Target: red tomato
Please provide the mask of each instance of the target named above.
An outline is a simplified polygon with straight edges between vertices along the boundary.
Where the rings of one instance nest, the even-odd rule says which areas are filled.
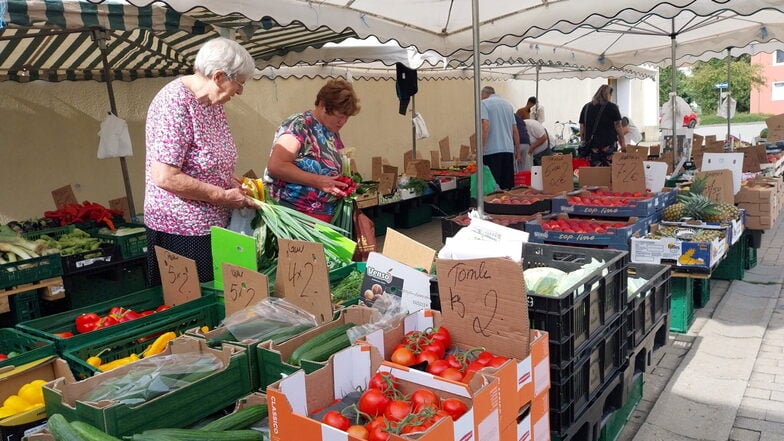
[[[401,400],[392,400],[387,406],[384,412],[384,417],[388,420],[398,422],[402,420],[412,412],[412,408],[409,402]]]
[[[466,413],[468,409],[465,403],[457,399],[453,398],[448,398],[441,401],[441,409],[445,411],[453,420],[459,419],[462,415]]]
[[[333,410],[327,412],[322,418],[322,422],[328,425],[339,429],[345,431],[351,426],[350,420],[339,412]]]
[[[438,408],[440,401],[439,397],[432,391],[428,389],[423,388],[419,388],[411,395],[410,399],[416,410],[417,406],[424,408],[425,407],[433,407]]]
[[[347,433],[351,436],[355,437],[362,440],[368,440],[369,436],[369,430],[365,426],[359,425],[353,425],[347,429]]]
[[[428,364],[426,371],[434,375],[440,376],[444,370],[450,367],[448,362],[445,360],[436,360],[433,362]]]
[[[367,389],[359,398],[358,405],[359,410],[373,417],[382,415],[390,402],[390,400],[384,393],[377,389]]]
[[[434,340],[433,339],[430,343],[426,344],[422,347],[422,351],[430,351],[437,355],[438,359],[442,358],[445,354],[446,348],[441,342]]]
[[[451,335],[445,327],[441,326],[437,330],[433,335],[433,339],[434,338],[440,341],[444,346],[447,350],[451,345]]]
[[[463,377],[463,373],[461,372],[457,369],[451,367],[446,369],[442,372],[440,376],[447,379],[459,382],[461,381]]]
[[[416,363],[415,357],[412,351],[404,347],[403,348],[399,348],[392,353],[391,358],[391,362],[399,364],[405,366],[410,366]]]
[[[414,364],[417,364],[425,362],[429,364],[440,359],[439,355],[429,350],[424,350],[417,355],[416,355]]]
[[[451,367],[458,370],[462,370],[464,367],[461,363],[461,362],[456,359],[455,355],[450,355],[445,358],[445,359],[450,367]]]
[[[427,430],[427,428],[422,425],[406,425],[401,429],[400,433],[403,434],[419,433]]]
[[[398,388],[398,381],[391,373],[387,372],[379,372],[375,374],[371,378],[368,384],[368,388],[373,389],[377,389],[388,395]]]
[[[495,356],[487,365],[487,366],[492,367],[499,367],[504,364],[508,360],[506,357],[500,356]]]
[[[369,428],[369,434],[368,441],[388,441],[390,437],[389,433],[386,432],[383,428],[383,426],[374,426],[373,429]]]
[[[495,356],[493,354],[487,351],[482,351],[477,357],[474,361],[484,366],[485,365]]]

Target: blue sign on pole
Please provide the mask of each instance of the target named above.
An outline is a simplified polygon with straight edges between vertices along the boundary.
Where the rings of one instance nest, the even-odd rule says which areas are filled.
[[[714,88],[719,89],[724,89],[728,88],[728,82],[720,82],[722,83],[718,83],[714,84]]]

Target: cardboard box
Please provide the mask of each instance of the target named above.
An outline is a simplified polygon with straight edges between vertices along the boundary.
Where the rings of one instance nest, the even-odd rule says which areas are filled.
[[[379,196],[378,205],[383,205],[395,203],[401,201],[401,195],[400,190],[396,190],[389,194],[383,194],[379,192]]]
[[[532,402],[521,414],[515,422],[502,430],[500,441],[550,441],[549,402],[549,393],[545,393],[534,398]]]
[[[442,192],[457,189],[457,180],[455,177],[443,176],[440,177],[436,178],[436,182],[438,183],[439,187]]]
[[[407,200],[422,196],[422,194],[416,192],[415,190],[407,188],[400,188],[399,191],[401,200]]]
[[[775,223],[775,219],[768,216],[747,216],[746,221],[746,227],[750,229],[759,230],[767,230],[772,228]]]
[[[528,356],[521,360],[512,359],[497,369],[487,369],[479,371],[499,380],[500,411],[499,416],[501,426],[505,427],[515,421],[522,408],[532,401],[533,397],[543,394],[547,395],[550,385],[549,339],[547,332],[531,329],[531,341],[527,350]],[[422,310],[407,316],[398,326],[385,330],[379,330],[366,336],[366,342],[380,351],[388,361],[395,346],[402,341],[404,335],[411,331],[419,331],[440,326],[442,322],[440,311]],[[450,328],[454,345],[466,349],[460,340],[461,329]],[[423,373],[423,375],[439,378],[428,373]],[[495,355],[508,356],[510,354],[498,353]],[[388,365],[397,366],[389,361]],[[465,326],[470,328],[471,324]]]
[[[35,380],[43,380],[49,382],[58,378],[73,378],[67,363],[53,356],[43,357],[37,364],[18,367],[7,366],[0,369],[0,404],[10,396],[16,393],[22,386]],[[47,418],[46,408],[42,406],[0,420],[0,438],[4,441],[21,441],[25,430],[38,426]]]
[[[654,264],[669,263],[674,263],[676,268],[687,270],[695,270],[701,272],[708,272],[719,263],[726,254],[728,247],[727,236],[707,242],[703,242],[680,240],[674,237],[664,237],[656,239],[646,237],[640,238],[632,237],[631,242],[631,261],[637,263],[650,263]],[[687,254],[700,261],[695,263],[685,263],[679,258]],[[655,232],[659,225],[651,225],[650,231]],[[708,226],[702,228],[716,229]]]
[[[325,368],[309,374],[299,371],[267,388],[271,429],[270,437],[271,441],[286,441],[297,440],[322,441],[348,439],[345,433],[309,417],[315,410],[329,405],[358,388],[366,388],[371,376],[378,371],[388,371],[398,378],[402,392],[409,393],[420,387],[429,388],[441,398],[456,398],[464,402],[469,408],[468,412],[456,421],[449,418],[442,419],[416,438],[420,441],[437,441],[494,440],[500,438],[500,428],[498,420],[498,380],[490,377],[477,376],[469,386],[433,377],[416,370],[402,369],[384,363],[377,349],[367,345],[350,347],[331,356]],[[391,434],[390,440],[410,439]]]
[[[636,217],[630,217],[626,220],[616,222],[601,220],[592,220],[601,224],[607,229],[602,233],[590,232],[576,232],[545,230],[542,225],[550,220],[579,221],[587,222],[590,220],[575,218],[570,219],[569,215],[564,213],[545,216],[539,214],[532,220],[526,222],[525,231],[529,233],[529,240],[533,243],[552,243],[581,246],[587,245],[597,247],[616,249],[625,251],[629,249],[629,238],[646,234],[649,223]],[[611,225],[623,224],[617,228]],[[649,216],[642,219],[653,219]]]
[[[295,350],[311,338],[337,326],[348,323],[359,325],[371,323],[378,314],[377,310],[363,306],[351,306],[340,311],[336,319],[316,327],[280,344],[275,344],[269,341],[259,343],[256,347],[258,362],[257,366],[260,386],[262,390],[271,384],[301,369],[308,373],[314,372],[325,366],[327,362],[318,362],[310,360],[301,360],[300,367],[289,364],[287,361]]]
[[[375,206],[379,204],[379,196],[378,191],[374,190],[361,195],[356,195],[355,202],[356,200],[357,207],[361,209],[370,207]]]
[[[209,348],[205,341],[185,336],[181,336],[171,342],[165,351],[155,357],[184,353],[211,353],[223,362],[224,367],[188,385],[164,394],[140,404],[128,405],[113,401],[90,402],[81,400],[87,393],[104,384],[107,380],[123,376],[132,370],[138,368],[139,363],[131,364],[79,381],[66,377],[55,379],[44,386],[44,398],[47,410],[52,413],[61,413],[68,420],[82,420],[113,436],[120,437],[155,428],[177,428],[188,427],[203,418],[234,403],[251,392],[251,379],[246,367],[248,362],[246,351],[238,347],[226,345],[220,350]]]

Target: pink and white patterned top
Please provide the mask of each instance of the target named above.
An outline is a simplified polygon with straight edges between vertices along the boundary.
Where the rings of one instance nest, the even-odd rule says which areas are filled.
[[[231,210],[206,202],[181,198],[155,185],[151,177],[151,165],[155,161],[178,167],[184,173],[201,181],[227,189],[231,187],[238,155],[226,118],[223,105],[208,106],[199,103],[194,95],[179,78],[161,88],[148,109],[146,124],[146,164],[144,216],[145,224],[153,230],[186,236],[209,235],[211,226],[227,227]]]

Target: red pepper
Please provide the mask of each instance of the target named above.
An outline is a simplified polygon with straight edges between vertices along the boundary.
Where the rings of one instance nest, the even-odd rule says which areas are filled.
[[[131,310],[126,310],[124,314],[118,319],[118,322],[122,323],[142,317],[142,315],[141,314]]]
[[[68,338],[73,337],[74,334],[71,332],[63,332],[59,333],[55,333],[54,335],[61,338]]]
[[[166,304],[162,304],[155,309],[155,312],[159,312],[167,310],[171,308],[171,306]]]
[[[78,333],[84,333],[92,331],[96,329],[101,317],[94,313],[85,313],[87,314],[82,314],[75,319],[75,325]]]

